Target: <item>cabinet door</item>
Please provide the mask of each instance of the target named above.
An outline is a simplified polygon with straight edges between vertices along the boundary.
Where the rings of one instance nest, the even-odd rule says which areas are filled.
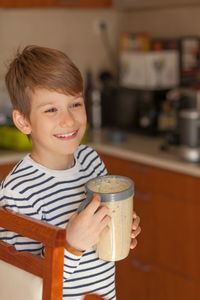
[[[37,7],[55,7],[84,8],[96,7],[97,8],[106,7],[110,7],[112,4],[112,0],[62,0],[0,0],[0,5],[4,7],[13,8],[23,8],[28,7],[32,8]]]
[[[156,191],[154,194],[154,210],[156,241],[156,260],[158,264],[178,273],[191,278],[200,279],[200,262],[199,258],[200,248],[199,234],[200,222],[200,205],[199,201],[200,197],[200,179],[197,178],[163,170],[157,170],[156,179],[157,184]]]
[[[8,165],[0,165],[0,183],[7,175],[7,174],[11,171],[15,164],[10,164]]]
[[[133,251],[126,259],[116,263],[116,285],[117,299],[120,300],[130,300],[134,299],[141,300],[178,300],[176,299],[187,300],[189,299],[194,300],[199,300],[199,295],[200,295],[198,282],[186,276],[183,276],[174,272],[172,272],[166,268],[162,268],[153,264],[149,264],[142,260],[136,258]]]
[[[200,278],[200,264],[199,255],[200,251],[199,234],[200,222],[199,218],[200,212],[200,206],[194,203],[180,199],[172,198],[159,194],[155,194],[154,197],[155,204],[154,209],[154,214],[156,227],[154,233],[156,236],[156,245],[155,252],[156,262],[161,266],[165,267],[173,272],[177,272],[183,276],[187,276],[191,278]]]
[[[152,300],[179,300],[177,299],[186,300],[190,299],[193,300],[199,300],[198,293],[198,283],[193,280],[187,277],[183,276],[180,275],[175,272],[172,272],[166,269],[157,267],[154,267],[154,288],[152,294]]]
[[[163,194],[172,198],[180,199],[188,201],[193,202],[199,203],[200,193],[200,178],[186,175],[170,171],[167,170],[154,168],[154,179],[156,183],[155,189],[156,193],[158,193]]]
[[[154,300],[152,293],[154,284],[154,280],[153,269],[152,265],[144,261],[137,259],[134,254],[134,249],[125,260],[123,260],[116,263],[116,291],[118,300],[130,300],[134,299],[141,300]]]

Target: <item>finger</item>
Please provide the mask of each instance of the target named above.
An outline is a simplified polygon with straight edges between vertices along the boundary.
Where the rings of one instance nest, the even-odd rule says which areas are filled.
[[[93,194],[93,198],[89,204],[87,206],[84,211],[85,211],[85,213],[93,215],[96,212],[100,205],[101,201],[100,195],[98,194]]]
[[[136,219],[137,215],[135,211],[133,211],[133,219]]]
[[[111,217],[107,215],[101,220],[101,221],[99,225],[100,232],[104,227],[109,226],[109,225],[111,221]]]
[[[134,238],[131,242],[130,248],[133,249],[137,246],[137,240],[135,239]]]
[[[100,222],[107,214],[108,216],[109,208],[105,206],[100,206],[96,212],[95,213],[95,217],[96,221]]]
[[[139,226],[136,230],[132,231],[131,236],[132,238],[136,238],[140,233],[141,232],[141,228]]]
[[[108,225],[104,227],[101,231],[99,235],[100,240],[108,231],[109,229],[109,226]]]
[[[140,221],[140,217],[138,216],[137,215],[133,222],[132,227],[133,230],[136,230],[139,225]]]

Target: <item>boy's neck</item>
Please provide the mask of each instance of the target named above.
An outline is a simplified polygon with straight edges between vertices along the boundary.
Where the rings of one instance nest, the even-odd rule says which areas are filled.
[[[56,170],[65,170],[69,169],[73,167],[75,163],[74,156],[73,154],[64,156],[62,157],[51,159],[50,159],[47,157],[42,157],[44,158],[38,157],[35,153],[31,153],[30,157],[37,163],[44,166],[49,169]]]

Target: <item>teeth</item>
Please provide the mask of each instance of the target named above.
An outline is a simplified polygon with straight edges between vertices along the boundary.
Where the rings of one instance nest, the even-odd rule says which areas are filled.
[[[72,133],[60,135],[56,135],[60,138],[65,138],[73,135],[75,132],[72,132]]]

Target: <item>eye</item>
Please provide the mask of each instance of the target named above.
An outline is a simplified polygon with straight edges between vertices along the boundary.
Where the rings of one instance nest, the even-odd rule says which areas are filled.
[[[57,111],[57,109],[55,108],[51,108],[49,109],[48,109],[44,112],[47,113],[52,113]]]
[[[78,107],[83,105],[82,104],[81,102],[76,102],[78,103],[74,103],[74,107]]]
[[[71,107],[72,105],[72,108],[77,108],[81,106],[82,106],[82,102],[78,102],[80,101],[72,103]]]

